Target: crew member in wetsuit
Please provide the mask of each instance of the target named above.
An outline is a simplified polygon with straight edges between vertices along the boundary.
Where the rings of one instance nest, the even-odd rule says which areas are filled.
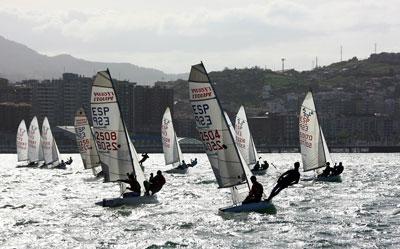
[[[299,162],[295,162],[294,165],[294,169],[289,170],[282,174],[279,178],[276,185],[271,192],[270,196],[268,197],[267,201],[269,201],[275,196],[282,190],[290,186],[299,182],[300,176],[299,170],[300,164]]]
[[[160,170],[158,170],[156,176],[154,177],[153,178],[151,182],[147,181],[144,182],[144,184],[146,191],[145,195],[149,195],[151,190],[151,195],[153,195],[161,190],[161,189],[166,182],[166,181]]]
[[[196,157],[193,161],[191,158],[191,163],[186,165],[189,167],[195,167],[193,166],[197,165],[197,159]]]
[[[73,161],[72,158],[71,156],[67,162],[64,162],[68,165],[72,164]]]
[[[127,173],[128,178],[127,180],[121,179],[117,180],[118,182],[122,182],[126,183],[130,185],[131,186],[126,188],[130,190],[134,193],[139,196],[140,196],[141,191],[141,187],[139,183],[136,179],[132,172],[132,174]]]
[[[254,171],[258,171],[260,169],[260,165],[259,161],[257,161],[252,170]]]
[[[326,177],[331,176],[329,175],[333,172],[333,168],[330,167],[330,163],[328,162],[326,162],[326,167],[320,175],[317,176],[320,177]]]
[[[250,191],[249,190],[249,194],[242,203],[243,204],[249,203],[260,202],[262,197],[263,191],[263,186],[257,181],[256,176],[252,176],[250,179],[252,183],[252,187]]]
[[[180,169],[184,169],[188,168],[188,166],[183,159],[182,162],[177,168]]]
[[[142,158],[139,162],[140,166],[142,166],[143,162],[144,162],[149,158],[148,153],[142,153]]]
[[[339,161],[339,165],[335,166],[337,165],[335,165],[332,171],[332,175],[335,176],[339,175],[343,172],[344,168],[341,161],[340,163]]]
[[[265,160],[261,166],[262,170],[267,170],[269,167],[269,163],[266,161]]]

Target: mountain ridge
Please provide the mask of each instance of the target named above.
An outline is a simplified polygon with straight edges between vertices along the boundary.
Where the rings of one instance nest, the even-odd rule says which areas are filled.
[[[150,85],[157,81],[166,80],[176,80],[182,78],[187,78],[188,73],[178,74],[168,74],[158,69],[142,67],[126,62],[111,63],[91,61],[75,57],[69,54],[61,54],[53,56],[49,56],[38,52],[23,44],[7,39],[0,35],[0,57],[5,59],[0,61],[0,77],[6,78],[13,82],[29,79],[35,79],[40,80],[56,78],[60,78],[63,72],[71,72],[86,76],[93,76],[97,71],[109,68],[114,78],[121,80],[127,80],[141,84]]]

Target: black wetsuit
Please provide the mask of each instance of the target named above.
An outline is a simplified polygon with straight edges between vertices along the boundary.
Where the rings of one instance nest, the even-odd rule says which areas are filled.
[[[248,196],[246,198],[243,202],[243,204],[256,202],[260,202],[262,197],[263,191],[263,187],[258,181],[254,182]]]
[[[270,200],[275,196],[282,190],[294,184],[296,184],[298,183],[300,178],[300,174],[298,170],[294,169],[292,169],[285,172],[285,173],[281,175],[277,182],[277,184],[273,189],[271,192],[271,193],[267,200],[269,201]]]

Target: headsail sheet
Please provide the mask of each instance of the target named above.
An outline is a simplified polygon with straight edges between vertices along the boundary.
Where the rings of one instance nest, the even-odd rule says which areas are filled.
[[[50,125],[46,116],[43,121],[42,128],[42,144],[43,150],[44,160],[46,164],[57,163],[59,159],[59,152],[54,138],[51,131]]]
[[[83,108],[81,108],[76,112],[74,124],[77,144],[83,163],[85,169],[88,169],[100,166],[100,159],[98,154],[96,145],[94,141],[92,131]]]
[[[311,92],[308,92],[303,102],[300,110],[299,123],[299,132],[300,146],[304,171],[307,171],[319,168],[324,167],[326,161],[320,129],[313,97]]]
[[[166,165],[171,164],[175,166],[179,165],[182,159],[182,155],[177,137],[174,128],[172,120],[172,116],[169,108],[168,106],[164,113],[162,120],[161,129],[161,134],[164,156]]]
[[[32,120],[29,127],[28,136],[28,158],[30,162],[37,162],[41,160],[43,160],[43,155],[41,141],[41,137],[38,122],[36,115]]]
[[[28,134],[25,122],[26,121],[22,120],[19,125],[17,132],[16,141],[17,154],[18,158],[18,162],[25,161],[29,160],[28,159]]]
[[[229,128],[221,107],[203,64],[193,65],[189,77],[189,92],[192,109],[198,132],[203,143],[208,157],[219,186],[221,188],[239,185],[247,182],[246,176],[233,136]]]
[[[102,167],[104,174],[104,178],[105,182],[116,181],[120,179],[127,179],[127,174],[135,173],[133,164],[133,160],[124,123],[121,114],[116,94],[113,85],[111,77],[108,71],[98,72],[92,85],[91,102],[91,113],[93,124],[94,135],[97,145],[99,156],[102,163]]]
[[[257,162],[258,158],[257,152],[254,143],[253,139],[251,135],[248,123],[246,114],[243,106],[241,106],[236,116],[235,125],[236,143],[239,150],[244,159],[248,165],[254,164]]]

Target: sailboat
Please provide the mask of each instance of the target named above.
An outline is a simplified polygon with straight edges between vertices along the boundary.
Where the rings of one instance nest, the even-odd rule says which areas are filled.
[[[42,128],[42,143],[44,159],[46,165],[51,168],[53,167],[57,167],[60,163],[59,161],[60,155],[57,144],[52,134],[49,122],[46,116],[43,121]]]
[[[29,166],[37,166],[39,162],[44,160],[43,150],[42,145],[40,132],[37,118],[38,117],[34,116],[30,124],[28,132],[28,154]]]
[[[171,112],[168,106],[165,111],[162,119],[161,130],[161,134],[164,156],[166,166],[171,163],[174,168],[166,171],[168,173],[183,173],[181,174],[187,173],[189,167],[182,168],[178,168],[183,159],[183,155],[175,132],[172,120]]]
[[[257,151],[254,142],[253,138],[250,131],[245,110],[243,106],[241,106],[236,116],[235,125],[236,144],[241,154],[249,167],[253,168],[256,163],[257,163],[259,159]],[[258,170],[250,170],[255,174],[261,175],[266,173],[267,169],[260,169]]]
[[[322,130],[320,126],[312,93],[310,90],[306,95],[306,96],[301,106],[299,120],[299,133],[301,156],[302,154],[303,170],[304,172],[313,170],[315,171],[318,169],[326,166],[326,162],[332,162],[327,144]],[[341,179],[340,175],[336,176],[315,178],[317,180],[336,181],[340,181]]]
[[[16,139],[17,159],[18,162],[23,162],[25,165],[25,167],[28,163],[28,134],[25,122],[26,121],[22,120],[19,125],[17,132]]]
[[[91,102],[91,113],[93,125],[94,136],[97,146],[102,168],[104,175],[104,182],[116,182],[119,180],[128,180],[127,174],[133,174],[139,183],[143,194],[145,190],[144,185],[145,178],[144,173],[139,164],[136,151],[130,139],[120,111],[120,107],[112,79],[108,70],[98,72],[92,85]],[[120,193],[123,197],[104,199],[96,204],[103,206],[111,207],[123,205],[134,205],[144,203],[154,203],[156,199],[155,196],[135,196],[127,194],[126,184],[120,182]]]
[[[84,109],[80,107],[77,111],[75,115],[74,125],[77,144],[82,160],[85,169],[92,169],[93,175],[96,176],[101,172],[101,167],[100,160],[96,145],[94,141],[93,134],[86,115]]]
[[[255,203],[242,204],[252,185],[250,178],[252,175],[245,161],[239,152],[234,139],[234,130],[228,118],[224,113],[214,89],[205,68],[203,63],[191,66],[189,78],[189,90],[190,100],[197,129],[204,146],[213,171],[217,181],[219,188],[230,188],[232,197],[233,205],[219,209],[222,212],[249,212],[253,211],[262,212],[274,212],[275,208],[272,203],[265,200]]]

